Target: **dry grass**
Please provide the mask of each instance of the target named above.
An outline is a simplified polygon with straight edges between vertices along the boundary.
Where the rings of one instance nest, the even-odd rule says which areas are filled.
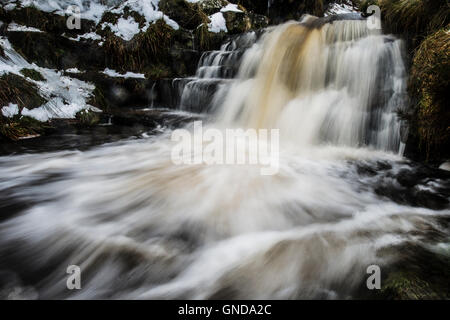
[[[450,6],[447,0],[379,0],[378,3],[382,10],[383,20],[387,22],[394,32],[399,32],[420,35],[424,36],[446,26],[450,21]]]
[[[450,90],[450,36],[449,29],[447,28],[438,31],[426,38],[417,50],[414,57],[410,80],[410,88],[412,93],[418,100],[418,105],[417,116],[418,121],[417,126],[422,150],[425,151],[428,159],[438,156],[444,157],[450,155],[450,110],[447,99],[448,93]]]

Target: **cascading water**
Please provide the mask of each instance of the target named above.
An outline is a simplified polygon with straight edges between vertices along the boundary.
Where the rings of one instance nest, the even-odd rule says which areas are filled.
[[[400,123],[396,113],[407,105],[406,82],[406,73],[402,58],[401,41],[390,36],[383,35],[377,30],[369,30],[365,20],[354,20],[334,21],[330,23],[310,16],[305,18],[302,24],[296,22],[288,23],[265,35],[262,42],[247,52],[240,76],[241,80],[234,83],[221,101],[221,112],[218,118],[240,126],[256,128],[280,128],[286,139],[301,145],[308,145],[326,142],[336,145],[346,145],[350,146],[369,145],[382,150],[398,151],[400,144]]]
[[[419,248],[435,255],[448,255],[450,218],[448,175],[408,162],[399,155],[399,122],[394,111],[405,106],[405,71],[401,57],[401,41],[366,28],[364,21],[309,18],[301,23],[290,23],[271,29],[243,55],[237,80],[224,85],[215,98],[215,109],[208,126],[219,128],[280,128],[280,171],[274,176],[261,176],[259,165],[175,165],[171,160],[172,143],[169,129],[157,136],[111,144],[89,150],[17,155],[0,157],[0,248],[1,294],[13,292],[22,297],[61,298],[338,298],[364,297],[368,294],[365,284],[367,266],[375,264],[386,270],[406,257],[412,262]],[[197,77],[223,77],[227,74],[224,53],[209,53],[202,58]],[[82,271],[82,290],[66,290],[66,270],[69,265],[79,265]]]

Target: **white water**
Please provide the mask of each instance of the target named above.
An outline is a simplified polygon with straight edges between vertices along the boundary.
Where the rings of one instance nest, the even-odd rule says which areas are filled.
[[[436,178],[420,180],[409,190],[399,184],[398,177],[406,170],[406,175],[414,173],[414,168],[397,154],[399,142],[393,95],[402,94],[404,71],[398,41],[364,32],[360,22],[350,21],[310,31],[298,25],[288,24],[275,29],[248,51],[242,63],[239,80],[227,93],[211,126],[279,127],[282,133],[279,174],[272,176],[260,176],[260,167],[248,165],[213,166],[201,165],[174,165],[170,158],[172,147],[169,130],[156,137],[107,145],[84,152],[73,151],[0,157],[0,192],[13,209],[18,202],[31,205],[0,224],[0,266],[11,273],[34,275],[30,296],[69,298],[259,298],[349,298],[365,283],[367,266],[377,264],[383,268],[395,262],[403,245],[443,247],[428,234],[448,234],[447,227],[437,222],[437,218],[449,215],[450,210],[433,210],[407,204],[399,196],[397,202],[376,192],[379,186],[391,188],[392,193],[415,192],[421,188],[437,195],[444,182]],[[67,265],[80,265],[82,272],[82,290],[69,292],[65,286]],[[384,86],[395,85],[387,100],[382,87],[374,87],[380,66]],[[29,285],[20,279],[7,285],[5,291]],[[370,100],[375,94],[382,97],[375,113]],[[373,130],[369,130],[367,120],[372,117],[378,119]],[[308,44],[298,43],[291,44],[294,39],[307,39]]]

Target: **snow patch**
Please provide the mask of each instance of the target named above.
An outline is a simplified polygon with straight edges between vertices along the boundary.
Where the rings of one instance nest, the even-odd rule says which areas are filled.
[[[41,33],[44,32],[36,28],[30,27],[25,26],[17,24],[13,22],[9,24],[7,30],[9,32],[37,32]]]
[[[97,40],[101,40],[102,38],[101,36],[94,32],[89,32],[91,33],[82,34],[84,35],[79,35],[75,38],[68,38],[71,40],[76,41],[80,41],[82,39],[88,39],[96,41]]]
[[[19,114],[19,108],[17,104],[8,103],[10,104],[7,106],[5,106],[1,109],[3,116],[10,118],[14,117],[15,115]]]
[[[102,72],[105,74],[109,76],[109,77],[124,78],[132,78],[145,79],[145,75],[131,72],[128,72],[124,74],[121,74],[111,69],[107,68]]]
[[[140,24],[136,22],[134,18],[130,16],[130,17],[127,18],[129,19],[119,18],[117,24],[115,25],[106,22],[102,24],[102,29],[109,27],[114,34],[119,37],[125,40],[126,41],[130,41],[134,36],[140,32],[139,25]]]
[[[232,3],[229,4],[220,10],[222,12],[239,12],[243,13],[243,11],[239,9],[238,5],[234,4],[230,4]]]
[[[210,32],[217,33],[222,32],[220,31],[226,32],[228,31],[226,26],[226,22],[222,12],[218,12],[208,17],[211,21],[208,25],[208,29]]]

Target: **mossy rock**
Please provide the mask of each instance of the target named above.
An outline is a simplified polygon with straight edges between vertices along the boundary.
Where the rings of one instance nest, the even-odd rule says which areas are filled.
[[[226,26],[229,34],[237,34],[246,32],[250,30],[252,26],[251,21],[248,15],[244,12],[226,11],[228,12],[223,12],[223,15],[226,22]]]
[[[105,68],[105,54],[103,49],[95,44],[73,41],[61,36],[46,33],[26,32],[8,32],[8,38],[15,50],[25,58],[28,62],[33,62],[42,67],[62,70],[76,67],[87,70],[95,69],[97,70]]]
[[[450,257],[448,251],[442,250],[431,249],[412,244],[408,244],[401,247],[396,256],[399,260],[387,271],[385,279],[382,279],[381,286],[381,290],[375,290],[370,298],[396,300],[411,300],[450,299]],[[436,243],[448,242],[448,236],[444,234],[436,234]],[[441,222],[448,226],[448,222],[443,221]]]
[[[27,69],[25,68],[20,70],[20,73],[26,77],[36,81],[44,81],[45,79],[40,72],[37,71],[33,69]]]
[[[393,300],[414,300],[435,299],[439,299],[440,297],[438,293],[436,293],[429,283],[421,279],[411,272],[396,272],[389,275],[381,290],[380,294],[386,299]]]
[[[5,74],[0,77],[0,107],[6,106],[10,103],[17,104],[20,110],[24,108],[31,109],[41,106],[47,102],[44,98],[39,95],[39,91],[37,87],[32,83],[17,75],[8,73],[10,74]]]
[[[161,0],[159,3],[159,9],[165,14],[170,17],[178,23],[181,27],[192,30],[196,28],[207,19],[207,15],[204,13],[199,5],[195,3],[190,3],[185,0]]]
[[[95,22],[83,19],[81,21],[81,30],[74,29],[70,31],[67,27],[67,17],[41,11],[33,7],[26,7],[24,8],[17,8],[13,10],[0,12],[0,20],[9,23],[13,21],[19,24],[40,29],[40,30],[57,35],[65,33],[72,35],[79,34],[83,34],[92,31],[95,27]]]
[[[77,113],[76,115],[76,119],[77,119],[80,126],[86,127],[90,127],[95,125],[99,123],[100,121],[100,117],[99,113],[89,110],[85,109],[87,110],[82,110]]]
[[[413,61],[410,80],[410,90],[417,102],[417,107],[415,119],[415,125],[420,144],[420,148],[426,155],[427,160],[434,161],[450,157],[450,110],[447,99],[450,88],[450,34],[444,29],[433,34],[426,38],[416,52]]]
[[[53,128],[48,123],[44,123],[36,120],[30,117],[18,115],[12,118],[6,118],[0,115],[0,136],[1,136],[9,140],[15,141],[23,139],[33,138],[38,136]]]

